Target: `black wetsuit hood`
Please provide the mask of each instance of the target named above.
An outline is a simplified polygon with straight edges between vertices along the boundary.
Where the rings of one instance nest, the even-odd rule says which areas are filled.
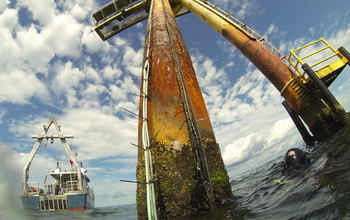
[[[305,167],[309,164],[310,164],[310,160],[308,157],[308,153],[298,148],[290,148],[286,153],[284,158],[284,162],[285,166],[291,168],[295,170],[299,170]]]

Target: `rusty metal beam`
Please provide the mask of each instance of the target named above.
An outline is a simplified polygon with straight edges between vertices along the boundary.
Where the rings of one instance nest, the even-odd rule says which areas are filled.
[[[205,4],[205,1],[195,0],[180,0],[182,5],[206,22],[224,37],[233,45],[255,65],[276,88],[285,99],[289,107],[295,111],[309,127],[316,139],[321,140],[328,136],[339,128],[343,124],[338,122],[338,116],[319,98],[306,87],[301,78],[296,75],[293,70],[268,48],[257,39],[237,24],[227,18]]]
[[[194,214],[201,214],[209,211],[232,195],[228,177],[207,111],[191,60],[168,0],[154,0],[150,12],[144,52],[144,63],[149,63],[149,73],[147,82],[142,77],[141,92],[146,82],[148,89],[147,94],[141,93],[141,97],[147,96],[147,100],[140,98],[140,121],[147,117],[148,132],[154,171],[154,182],[157,195],[158,218],[172,218]],[[139,220],[145,218],[146,206],[145,202],[146,188],[144,184],[138,184],[137,191],[137,199]],[[145,182],[144,167],[144,151],[140,149],[137,167],[137,182]],[[139,131],[139,146],[143,145],[142,139],[143,131],[140,122]],[[142,112],[145,100],[147,104],[147,116]],[[216,175],[220,175],[220,181]],[[212,178],[213,174],[216,178]]]

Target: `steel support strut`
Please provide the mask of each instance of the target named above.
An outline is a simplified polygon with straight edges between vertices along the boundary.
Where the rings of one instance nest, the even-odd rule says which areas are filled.
[[[320,99],[313,94],[303,83],[300,77],[297,76],[294,71],[267,47],[257,39],[237,24],[207,5],[205,1],[195,0],[180,0],[182,5],[206,22],[224,37],[232,44],[255,65],[276,88],[286,100],[285,105],[288,105],[306,124],[310,129],[316,139],[321,140],[327,137],[339,128],[343,124],[338,122],[338,116]]]
[[[156,191],[158,216],[162,219],[172,218],[194,214],[202,214],[215,208],[216,203],[222,203],[225,199],[230,198],[232,194],[227,173],[224,166],[219,147],[216,140],[202,94],[192,64],[191,60],[168,0],[154,0],[151,7],[147,31],[144,54],[144,65],[148,63],[147,91],[143,91],[146,85],[144,73],[142,80],[140,106],[140,121],[147,117],[148,134],[150,141],[150,151],[152,155],[155,191]],[[144,219],[146,215],[146,207],[145,200],[146,192],[145,184],[138,184],[137,195],[138,213],[139,219]],[[145,182],[144,167],[145,159],[143,150],[139,150],[139,156],[137,168],[137,182]],[[144,128],[144,123],[139,124],[139,146],[143,146]],[[211,177],[214,173],[222,178],[218,184],[218,178],[213,182]],[[147,106],[147,112],[143,111]]]

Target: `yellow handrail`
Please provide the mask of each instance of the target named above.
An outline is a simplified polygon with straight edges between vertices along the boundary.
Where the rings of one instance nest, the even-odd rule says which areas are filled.
[[[306,62],[302,61],[317,54],[328,49],[332,51],[331,55],[319,61],[312,64],[309,64],[310,67],[314,67],[336,56],[340,57],[341,59],[341,56],[338,51],[334,49],[331,45],[322,38],[320,38],[320,39],[305,45],[299,48],[292,50],[289,51],[290,53],[287,59],[289,61],[290,65],[294,67],[294,68],[300,75],[304,77],[305,73],[300,67]],[[296,52],[311,46],[318,43],[321,42],[325,44],[326,46],[311,53],[305,56],[301,57],[299,57],[296,53]],[[296,62],[292,60],[294,60],[295,58]]]
[[[309,66],[312,67],[317,66],[319,64],[326,61],[327,60],[328,60],[337,55],[338,54],[332,54],[332,55],[320,61],[315,63],[315,64]]]

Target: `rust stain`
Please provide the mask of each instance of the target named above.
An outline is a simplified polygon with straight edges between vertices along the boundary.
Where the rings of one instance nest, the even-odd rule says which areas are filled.
[[[328,129],[325,127],[336,127],[330,111],[326,104],[312,94],[306,86],[302,83],[300,79],[288,65],[263,44],[255,38],[251,38],[238,29],[229,27],[222,30],[222,34],[225,38],[245,55],[265,76],[277,89],[285,99],[288,104],[304,121],[318,140],[320,140],[329,135],[332,129]]]
[[[151,41],[149,51],[150,56],[148,58],[150,65],[149,92],[148,90],[149,100],[148,106],[149,112],[148,119],[150,124],[149,129],[150,137],[156,137],[158,141],[166,142],[175,139],[180,140],[184,142],[188,140],[189,136],[186,126],[182,126],[186,120],[185,116],[182,112],[184,111],[180,93],[179,83],[177,77],[178,67],[174,57],[177,56],[185,79],[185,83],[188,90],[188,95],[193,104],[193,111],[198,119],[210,118],[208,114],[189,54],[170,7],[163,8],[160,4],[155,4],[154,13],[154,18],[152,22],[153,29],[149,32]],[[203,135],[214,140],[215,138],[210,120],[204,120],[200,122],[200,129]],[[174,54],[170,37],[175,43],[175,48],[176,54]]]
[[[198,83],[191,59],[170,6],[168,0],[155,0],[151,10],[146,39],[145,54],[149,55],[143,59],[149,62],[147,117],[148,131],[151,143],[150,147],[153,161],[155,186],[157,193],[157,204],[160,219],[172,219],[180,216],[203,213],[211,210],[214,199],[219,204],[232,196],[229,180],[213,130],[206,106]],[[187,104],[201,136],[203,147],[205,151],[205,157],[209,157],[208,168],[210,173],[220,174],[219,183],[215,183],[219,178],[214,179],[213,190],[215,198],[209,199],[204,183],[201,179],[193,149],[190,130],[185,112]],[[146,215],[145,193],[145,184],[138,184],[137,194],[139,219],[143,219]],[[144,152],[140,148],[137,169],[137,178],[139,182],[144,182]],[[142,146],[142,127],[140,122],[139,127],[139,146]],[[142,116],[143,99],[140,98],[140,116]]]

